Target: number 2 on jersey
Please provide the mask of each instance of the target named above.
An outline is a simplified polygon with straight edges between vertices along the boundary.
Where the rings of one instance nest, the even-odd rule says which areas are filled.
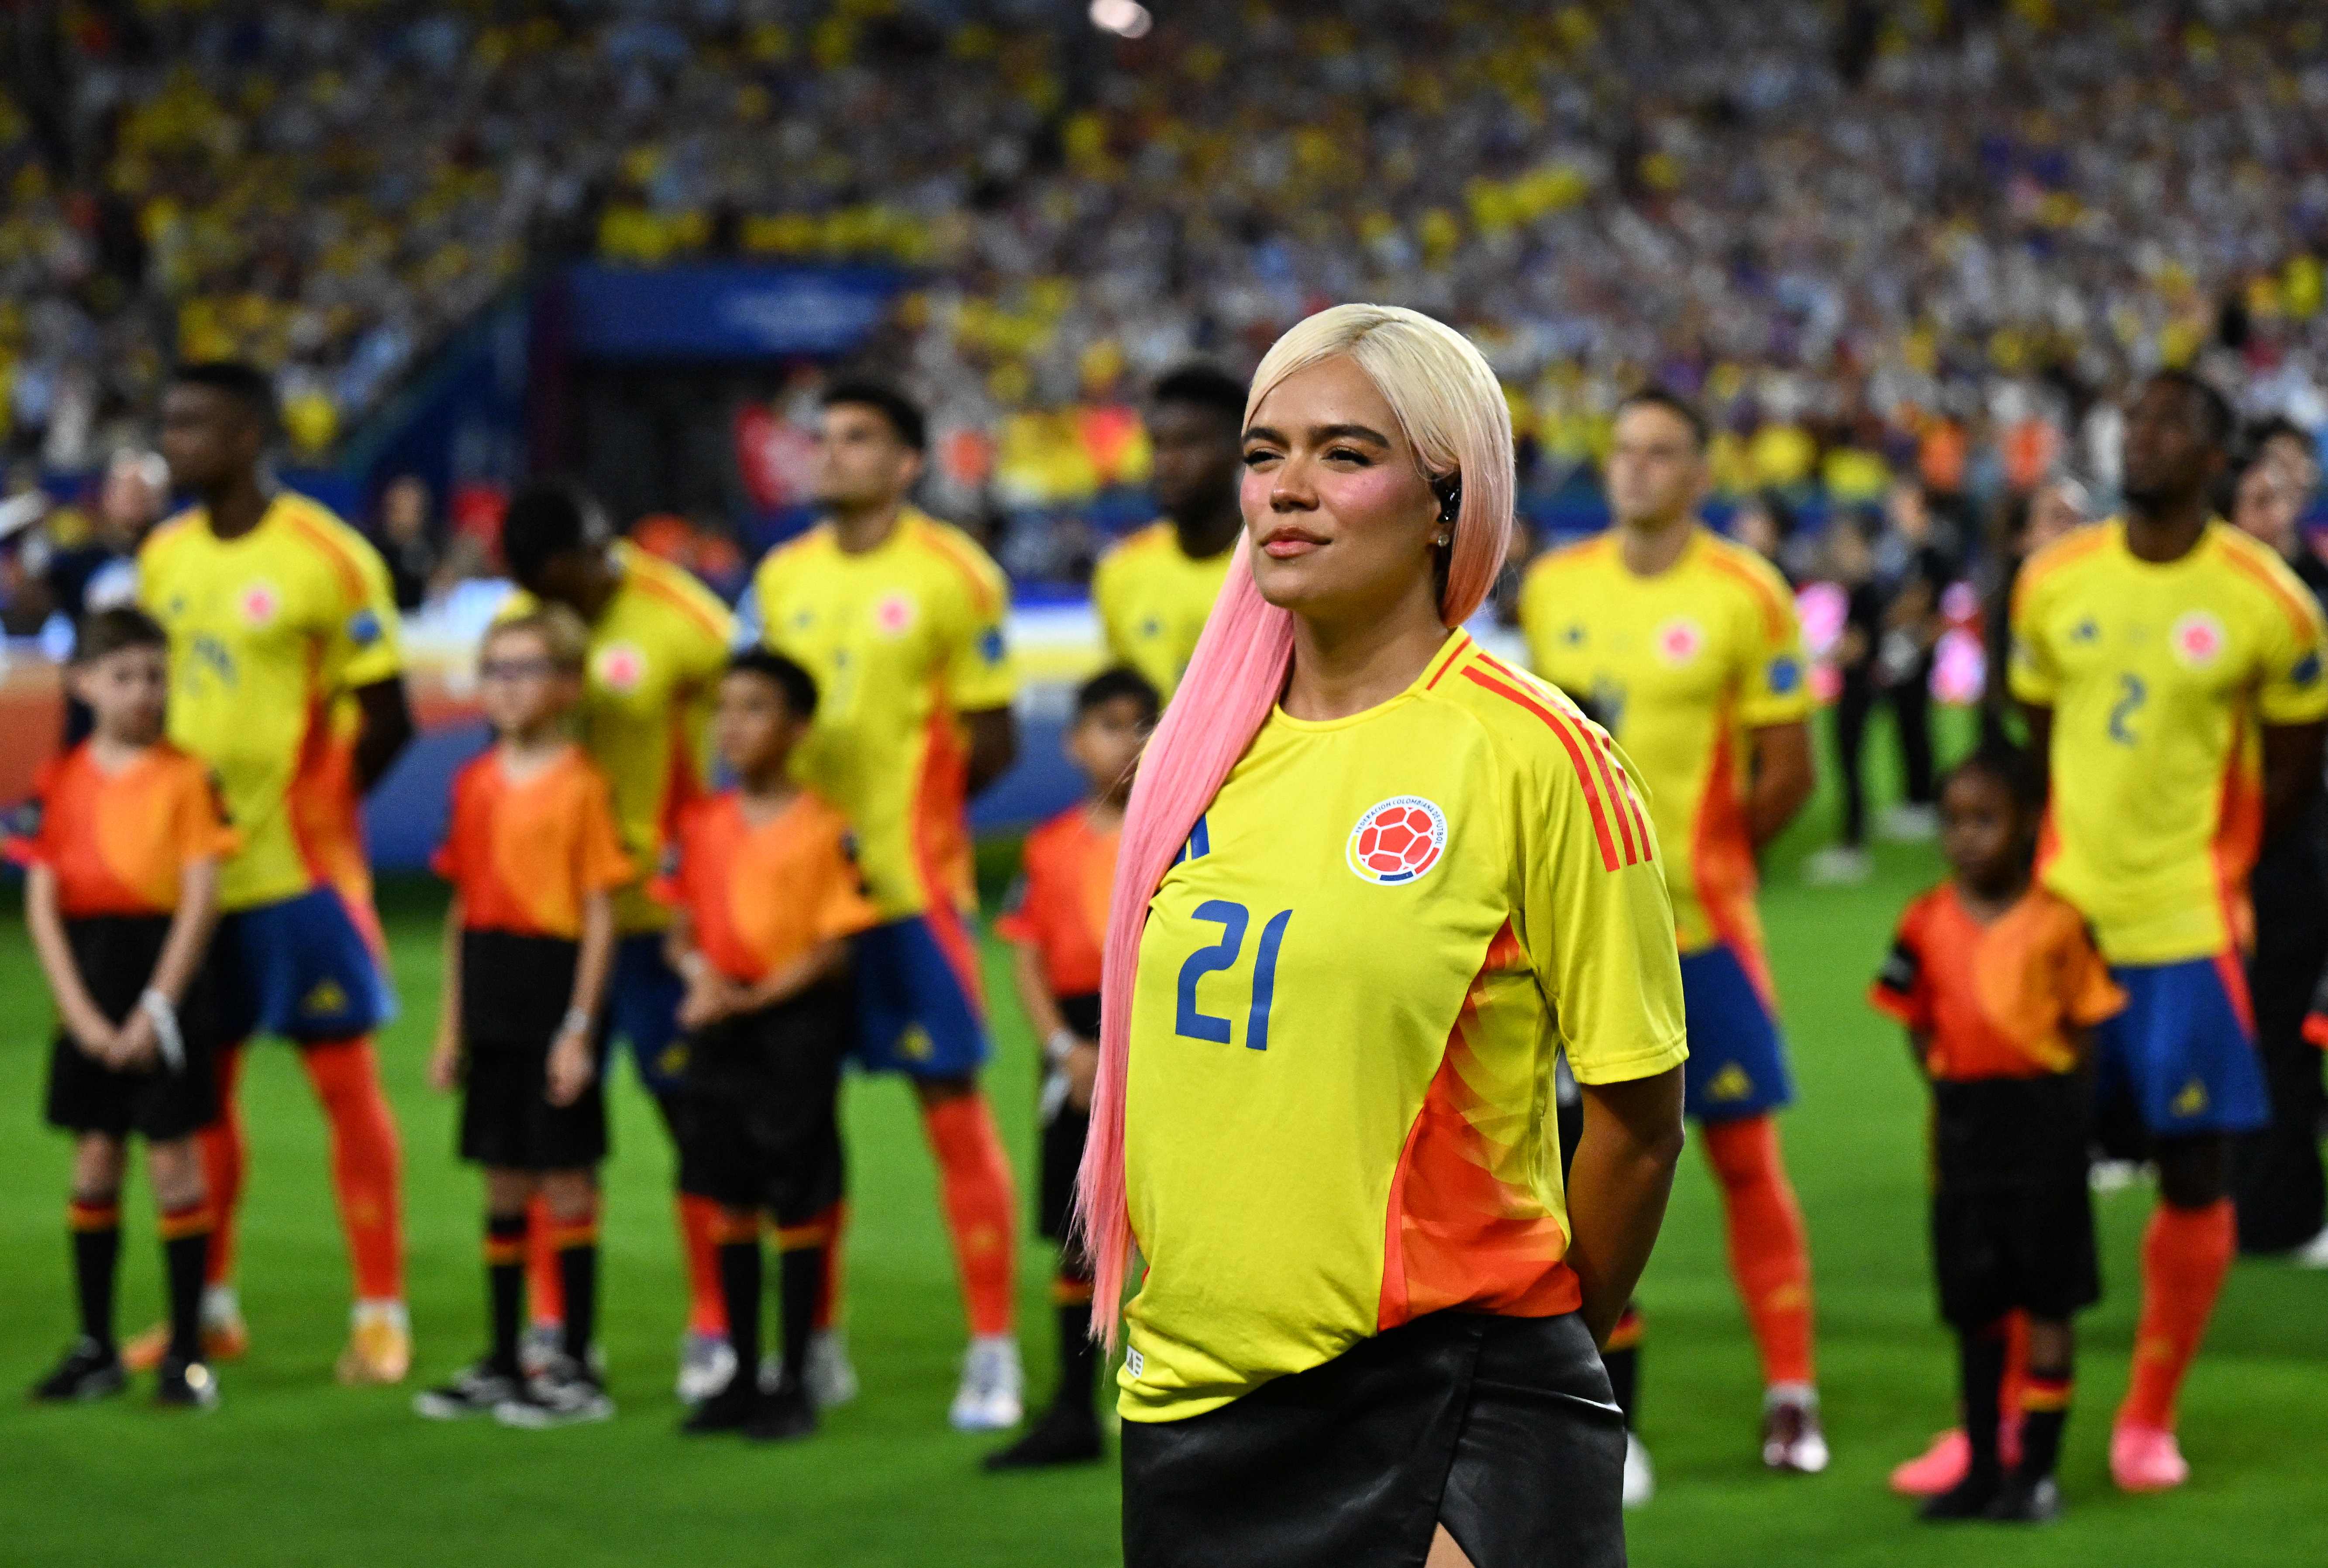
[[[1222,926],[1221,939],[1192,953],[1181,966],[1177,985],[1176,1033],[1181,1037],[1224,1045],[1232,1042],[1232,1021],[1200,1010],[1197,997],[1197,983],[1206,976],[1236,967],[1251,922],[1251,914],[1244,905],[1214,898],[1199,905],[1193,913],[1196,920]],[[1291,910],[1280,911],[1266,922],[1258,943],[1246,1028],[1245,1046],[1255,1052],[1267,1050],[1278,959]]]
[[[2118,744],[2131,746],[2137,744],[2137,737],[2127,724],[2146,700],[2146,686],[2139,676],[2127,672],[2120,675],[2120,696],[2110,710],[2107,731],[2110,739]]]

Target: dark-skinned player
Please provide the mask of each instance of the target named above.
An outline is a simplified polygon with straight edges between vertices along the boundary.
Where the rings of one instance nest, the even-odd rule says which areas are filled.
[[[387,568],[370,543],[324,507],[276,484],[268,458],[278,427],[273,385],[264,371],[236,362],[202,362],[179,369],[163,397],[161,446],[174,486],[195,502],[149,535],[137,558],[139,602],[168,632],[171,652],[169,738],[215,773],[241,843],[221,869],[216,943],[226,1047],[216,1055],[221,1121],[201,1135],[214,1212],[204,1310],[206,1352],[216,1359],[239,1355],[248,1338],[232,1286],[236,1207],[242,1188],[244,1145],[235,1094],[245,1041],[260,1033],[291,1040],[330,1124],[333,1181],[354,1270],[352,1336],[336,1368],[345,1383],[398,1383],[409,1369],[410,1337],[404,1300],[398,1131],[380,1084],[371,1035],[394,1011],[357,808],[413,737]],[[157,1330],[124,1347],[130,1365],[159,1358],[167,1337]]]
[[[2172,1488],[2189,1475],[2174,1432],[2176,1400],[2236,1249],[2229,1169],[2231,1138],[2265,1124],[2268,1108],[2241,955],[2252,938],[2247,880],[2261,839],[2295,817],[2319,787],[2328,697],[2321,609],[2275,552],[2213,516],[2210,496],[2225,465],[2233,417],[2222,395],[2191,373],[2167,371],[2142,382],[2127,409],[2123,440],[2125,514],[2056,543],[2028,562],[2014,596],[2012,687],[2027,717],[2032,747],[2049,763],[2051,798],[2039,879],[2086,915],[2128,1006],[2100,1031],[2097,1083],[2105,1106],[2129,1106],[2158,1169],[2160,1201],[2143,1240],[2142,1306],[2128,1393],[2117,1418],[2110,1451],[2115,1479],[2130,1492]]]

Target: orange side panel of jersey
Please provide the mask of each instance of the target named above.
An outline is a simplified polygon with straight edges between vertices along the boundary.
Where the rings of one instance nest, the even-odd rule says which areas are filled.
[[[372,905],[371,871],[363,849],[354,780],[352,740],[335,733],[333,709],[328,699],[311,696],[305,729],[285,802],[286,816],[303,863],[317,884],[331,887],[340,896],[352,921],[376,954],[385,954],[386,942]]]
[[[1767,1008],[1776,1009],[1776,994],[1766,960],[1755,897],[1757,875],[1741,803],[1737,793],[1735,761],[1732,755],[1733,730],[1726,706],[1718,717],[1708,778],[1694,822],[1690,850],[1693,879],[1699,903],[1718,939],[1735,954]]]
[[[2253,909],[2247,892],[2248,876],[2256,861],[2261,842],[2265,800],[2258,770],[2249,765],[2247,710],[2235,709],[2218,805],[2216,831],[2210,849],[2224,927],[2234,948],[2245,951],[2254,941]]]
[[[1377,1330],[1386,1330],[1429,1312],[1461,1306],[1512,1316],[1550,1316],[1574,1310],[1581,1303],[1581,1285],[1565,1262],[1568,1236],[1532,1192],[1497,1177],[1497,1154],[1473,1118],[1484,1103],[1465,1080],[1473,1052],[1465,1029],[1477,1019],[1478,986],[1476,981],[1452,1029],[1441,1064],[1412,1127],[1393,1179],[1385,1228],[1385,1268],[1378,1306]],[[1507,923],[1489,944],[1481,977],[1518,962],[1520,945]]]
[[[685,812],[705,795],[704,782],[690,740],[683,708],[673,708],[669,734],[665,784],[658,828],[659,847],[674,842],[679,824]]]
[[[982,1007],[982,986],[973,938],[962,914],[972,887],[971,853],[963,817],[968,758],[953,718],[942,701],[934,701],[925,729],[922,762],[909,811],[909,834],[915,872],[925,896],[924,917],[967,995]]]

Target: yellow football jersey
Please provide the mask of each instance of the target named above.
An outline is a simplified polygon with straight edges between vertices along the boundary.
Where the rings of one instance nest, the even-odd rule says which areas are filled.
[[[352,692],[399,674],[399,623],[388,574],[379,554],[358,533],[313,500],[286,492],[277,493],[256,529],[230,541],[219,539],[200,506],[165,521],[148,538],[138,556],[139,599],[170,634],[169,738],[214,770],[241,839],[241,849],[221,869],[220,903],[229,912],[277,902],[328,883],[348,897],[360,913],[369,909],[370,876],[361,840],[352,761],[359,720]]]
[[[609,784],[623,846],[638,876],[615,897],[618,930],[627,934],[664,929],[671,911],[644,890],[661,861],[673,825],[688,803],[706,792],[709,714],[735,635],[734,618],[722,602],[687,570],[623,541],[610,551],[621,582],[589,632],[586,683],[577,735]],[[504,607],[503,617],[531,609],[534,600],[521,591]]]
[[[1092,577],[1092,596],[1112,659],[1134,668],[1169,699],[1185,671],[1222,585],[1235,549],[1244,547],[1242,535],[1229,548],[1210,558],[1192,559],[1183,551],[1176,530],[1169,521],[1159,521],[1123,539],[1103,556]]]
[[[2123,523],[2114,520],[2060,540],[2026,563],[2014,594],[2011,689],[2020,700],[2051,707],[2051,796],[2040,860],[2043,881],[2088,916],[2104,954],[2115,963],[2160,964],[2217,955],[2249,937],[2246,888],[2262,827],[2260,726],[2305,724],[2328,717],[2322,615],[2306,588],[2269,549],[2217,520],[2186,557],[2169,564],[2145,563],[2127,549]]]
[[[1536,672],[1589,704],[1633,759],[1667,855],[1666,872],[1676,915],[1679,947],[1686,953],[1727,942],[1751,965],[1760,961],[1760,929],[1754,902],[1759,876],[1745,816],[1753,729],[1807,719],[1812,706],[1798,619],[1785,580],[1755,553],[1698,527],[1675,566],[1653,577],[1629,570],[1614,531],[1543,557],[1527,571],[1519,604],[1521,621]]]
[[[958,715],[1009,706],[1016,683],[1005,635],[1009,586],[1000,569],[967,534],[908,508],[883,544],[859,555],[843,552],[828,523],[771,552],[756,572],[755,589],[767,645],[803,664],[820,685],[819,705],[812,731],[795,754],[794,773],[851,820],[870,897],[884,921],[905,918],[943,902],[965,914],[974,906],[971,850],[964,815],[967,749]]]
[[[1366,1337],[1440,1309],[1544,1317],[1576,1308],[1552,1087],[1557,1052],[1587,1084],[1650,1077],[1685,1059],[1683,997],[1656,836],[1614,744],[1554,690],[1493,660],[1459,631],[1402,696],[1329,723],[1272,715],[1219,791],[1152,899],[1137,960],[1126,1113],[1127,1199],[1147,1274],[1128,1311],[1128,1357],[1118,1380],[1122,1415],[1149,1422],[1200,1414],[1276,1377],[1320,1365]]]

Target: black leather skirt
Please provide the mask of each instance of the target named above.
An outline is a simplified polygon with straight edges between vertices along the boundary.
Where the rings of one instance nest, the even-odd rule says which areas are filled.
[[[1441,1522],[1478,1568],[1621,1568],[1625,1559],[1620,1497],[1626,1432],[1598,1353],[1578,1314],[1531,1319],[1452,1311],[1432,1314],[1364,1341],[1326,1365],[1272,1382],[1222,1408],[1180,1421],[1122,1424],[1123,1561],[1137,1568],[1421,1568]]]

